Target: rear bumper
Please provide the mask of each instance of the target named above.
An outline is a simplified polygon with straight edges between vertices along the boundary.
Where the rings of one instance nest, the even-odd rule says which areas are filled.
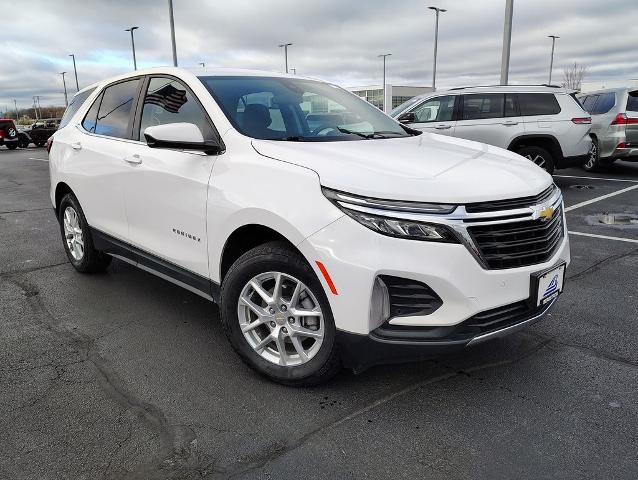
[[[606,158],[611,158],[626,161],[638,161],[638,145],[631,144],[626,148],[616,148],[610,156]]]
[[[397,329],[384,325],[366,335],[356,334],[343,331],[338,332],[337,339],[344,366],[359,372],[375,365],[393,363],[400,363],[433,358],[441,355],[460,351],[467,347],[493,339],[509,335],[538,321],[549,312],[556,300],[547,305],[537,308],[526,308],[523,301],[479,314],[458,325],[447,327],[437,327],[433,328],[413,327]]]

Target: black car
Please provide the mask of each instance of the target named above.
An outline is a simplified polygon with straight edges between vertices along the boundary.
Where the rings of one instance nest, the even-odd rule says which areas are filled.
[[[3,145],[10,149],[14,149],[18,147],[19,142],[19,138],[18,130],[15,123],[13,119],[0,119],[0,146]]]
[[[44,146],[49,137],[53,135],[58,128],[60,123],[60,118],[56,119],[44,119],[36,121],[32,126],[28,134],[35,145],[40,147]]]

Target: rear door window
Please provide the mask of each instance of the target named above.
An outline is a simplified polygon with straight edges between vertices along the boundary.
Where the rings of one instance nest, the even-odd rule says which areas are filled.
[[[598,100],[593,108],[592,114],[598,115],[607,113],[615,106],[616,100],[615,93],[610,92],[599,95]]]
[[[89,132],[112,137],[121,138],[128,138],[129,129],[131,120],[131,114],[134,102],[137,97],[137,92],[139,87],[140,79],[134,79],[108,86],[94,103],[83,121],[83,127]]]
[[[71,119],[92,93],[94,92],[95,88],[93,88],[79,93],[74,96],[71,102],[65,111],[60,123],[59,127],[60,129],[64,127],[69,123]]]
[[[554,94],[548,93],[519,93],[518,98],[520,107],[521,115],[526,116],[555,115],[562,111]]]
[[[472,120],[496,118],[504,117],[504,112],[505,94],[478,94],[474,95],[463,95],[463,120]]]
[[[638,112],[638,91],[632,91],[634,92],[629,92],[628,97],[626,110],[629,111],[634,112]]]

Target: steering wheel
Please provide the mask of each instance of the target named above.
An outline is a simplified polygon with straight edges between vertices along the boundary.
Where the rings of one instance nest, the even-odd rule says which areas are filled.
[[[333,130],[337,132],[338,132],[338,129],[336,125],[329,123],[322,123],[310,132],[312,136],[319,136],[320,132],[326,131],[328,132]]]

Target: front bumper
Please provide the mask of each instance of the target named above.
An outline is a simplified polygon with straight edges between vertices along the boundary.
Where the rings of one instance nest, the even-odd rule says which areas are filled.
[[[412,328],[390,328],[382,326],[367,335],[362,335],[339,331],[337,335],[338,344],[344,366],[358,372],[378,364],[398,363],[429,359],[445,354],[453,353],[489,340],[509,335],[538,321],[549,312],[556,300],[539,308],[525,308],[525,302],[520,302],[495,309],[473,317],[458,325],[450,327]]]

